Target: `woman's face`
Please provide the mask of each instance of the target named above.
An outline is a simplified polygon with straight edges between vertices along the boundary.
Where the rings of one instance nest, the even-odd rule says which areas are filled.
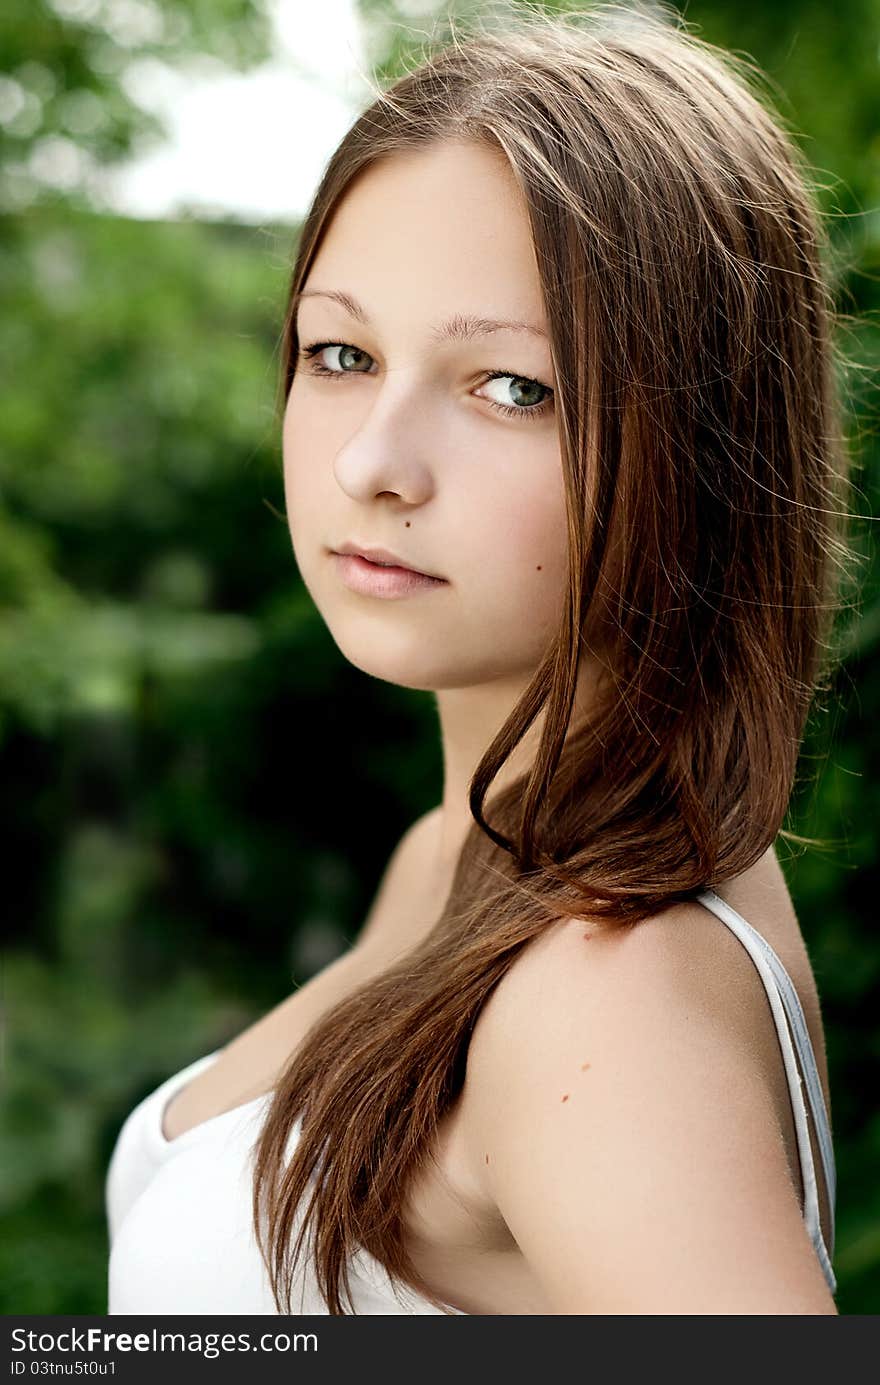
[[[437,690],[530,678],[559,619],[566,571],[566,527],[563,480],[544,307],[526,213],[503,155],[476,144],[445,143],[373,164],[354,184],[338,208],[309,273],[295,318],[300,352],[286,409],[283,433],[285,491],[290,533],[300,574],[340,650],[351,663],[372,676],[410,688]],[[405,564],[446,579],[390,598],[353,589],[345,577],[350,566],[333,552],[348,543],[389,550]],[[517,321],[535,330],[511,328],[462,331],[466,319]],[[360,309],[360,321],[329,294],[344,294]],[[307,359],[307,347],[334,342]],[[450,322],[459,333],[440,332]]]

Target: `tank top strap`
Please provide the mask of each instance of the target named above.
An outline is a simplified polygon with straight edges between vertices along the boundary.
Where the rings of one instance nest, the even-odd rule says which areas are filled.
[[[813,1049],[800,1000],[788,973],[774,950],[758,931],[711,889],[704,889],[694,897],[732,930],[747,949],[764,984],[780,1043],[791,1098],[804,1191],[804,1216],[807,1228],[832,1294],[837,1290],[831,1263],[834,1247],[836,1172],[831,1131]],[[817,1184],[803,1093],[805,1084],[822,1163],[830,1210],[828,1250],[825,1245],[821,1229]],[[803,1074],[798,1067],[798,1057]]]

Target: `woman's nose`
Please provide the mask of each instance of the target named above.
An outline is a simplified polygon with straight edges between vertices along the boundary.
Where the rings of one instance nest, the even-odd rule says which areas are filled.
[[[374,391],[362,407],[353,430],[336,454],[334,469],[338,484],[354,499],[368,500],[382,494],[395,494],[410,504],[424,503],[434,491],[435,471],[432,459],[436,456],[438,427],[425,400],[424,392],[413,378],[405,379],[402,371]]]

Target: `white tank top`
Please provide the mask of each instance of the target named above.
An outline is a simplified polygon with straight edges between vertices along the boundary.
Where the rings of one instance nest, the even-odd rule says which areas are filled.
[[[173,1095],[220,1056],[216,1049],[171,1076],[138,1104],[124,1121],[111,1156],[106,1181],[106,1205],[110,1242],[107,1314],[278,1314],[252,1227],[252,1153],[271,1092],[209,1119],[169,1141],[162,1132],[162,1116]],[[832,1294],[837,1290],[832,1268],[836,1175],[831,1133],[811,1042],[797,993],[776,952],[746,920],[710,889],[694,897],[727,925],[747,948],[765,986],[781,1047],[794,1116],[804,1193],[803,1211],[806,1227]],[[384,1267],[361,1247],[349,1260],[354,1311],[364,1315],[466,1315],[452,1306],[440,1309],[399,1281],[392,1281]],[[305,1315],[329,1314],[310,1265],[299,1269],[293,1285],[292,1312]],[[821,1232],[816,1176],[808,1130],[804,1086],[812,1114],[831,1211],[830,1242],[827,1250]],[[288,1160],[299,1136],[299,1121],[291,1129],[286,1152]]]

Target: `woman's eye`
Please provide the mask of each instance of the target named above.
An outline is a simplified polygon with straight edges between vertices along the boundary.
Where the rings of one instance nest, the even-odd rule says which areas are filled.
[[[312,362],[310,368],[312,373],[324,376],[337,376],[354,373],[365,373],[358,370],[349,370],[343,365],[341,369],[329,368],[315,359],[326,350],[337,350],[341,353],[339,358],[340,364],[344,361],[349,362],[351,355],[370,358],[367,353],[347,343],[335,342],[316,343],[302,349],[300,353],[302,357]]]
[[[552,404],[553,390],[537,381],[508,371],[497,370],[489,373],[482,385],[498,386],[500,382],[512,382],[503,389],[514,402],[506,403],[489,397],[487,401],[493,409],[507,417],[526,420],[532,420],[545,416]],[[357,359],[371,361],[372,356],[349,343],[337,342],[318,342],[301,348],[299,355],[309,362],[309,372],[328,379],[369,372],[358,368]],[[337,351],[337,367],[328,366],[320,358],[324,352]]]
[[[552,389],[531,378],[519,376],[510,372],[497,371],[490,374],[486,383],[494,385],[500,382],[513,382],[509,385],[504,384],[504,393],[508,393],[516,402],[513,406],[490,399],[489,402],[499,411],[510,417],[532,419],[543,416],[549,409],[553,396]]]

